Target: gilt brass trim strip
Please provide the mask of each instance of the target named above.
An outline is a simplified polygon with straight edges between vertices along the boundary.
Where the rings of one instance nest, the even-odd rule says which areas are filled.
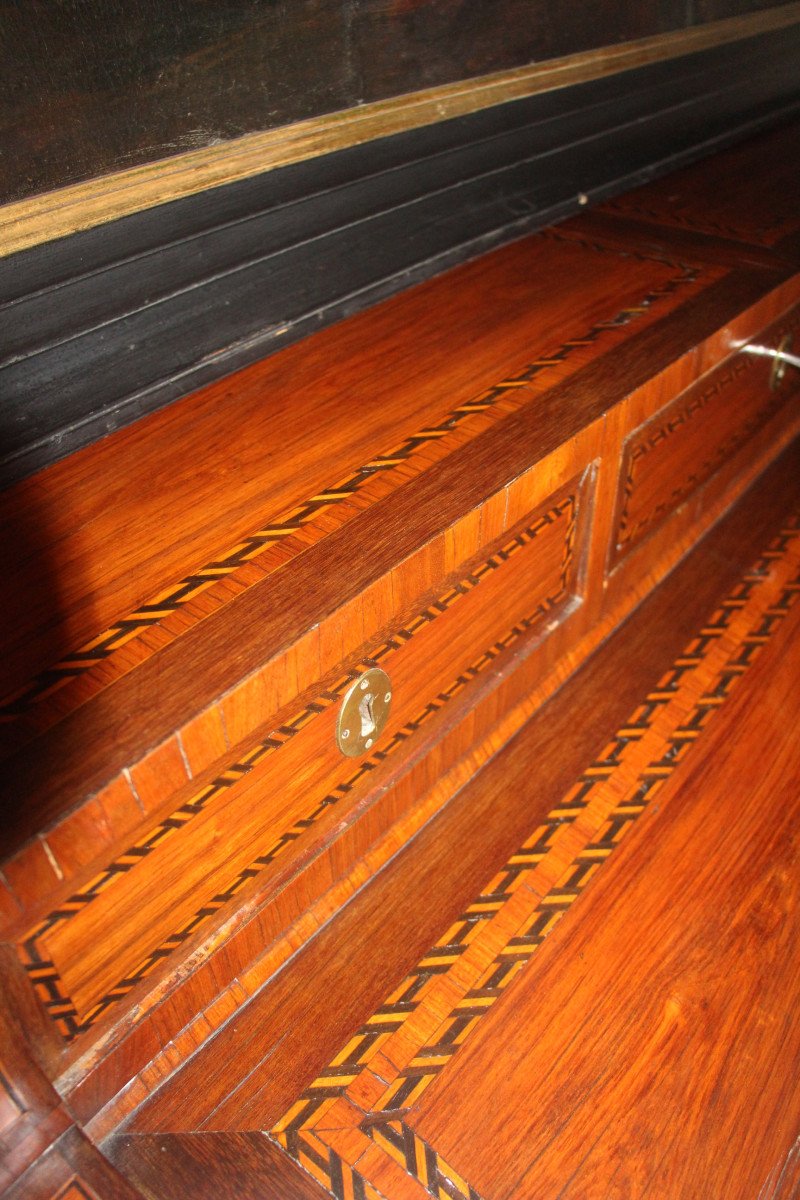
[[[508,102],[712,48],[797,24],[800,19],[800,1],[765,10],[581,53],[428,89],[237,138],[221,145],[177,155],[8,204],[0,209],[0,257],[212,188],[373,140],[476,112]]]

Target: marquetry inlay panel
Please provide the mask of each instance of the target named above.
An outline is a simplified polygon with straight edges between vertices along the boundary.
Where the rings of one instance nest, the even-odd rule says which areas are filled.
[[[143,639],[149,631],[160,630],[158,644],[165,644],[175,636],[174,628],[185,629],[211,608],[221,605],[316,540],[326,536],[332,524],[349,519],[356,497],[369,504],[375,486],[391,482],[394,487],[430,466],[431,458],[442,459],[465,435],[474,436],[488,420],[500,420],[523,401],[520,393],[545,373],[559,367],[597,343],[601,347],[615,332],[643,319],[670,297],[678,296],[698,279],[701,272],[666,259],[653,258],[654,282],[636,300],[581,329],[474,396],[457,404],[442,416],[373,454],[358,468],[324,485],[286,510],[267,514],[265,522],[180,578],[165,582],[151,597],[40,672],[0,703],[0,724],[11,724],[25,717],[32,728],[45,729],[152,653]],[[619,259],[619,255],[599,243],[581,242],[582,249]],[[559,234],[544,231],[540,238],[566,242]]]
[[[19,943],[20,957],[41,1002],[67,1041],[87,1031],[196,934],[330,810],[367,783],[374,769],[408,744],[410,738],[521,638],[547,624],[550,632],[577,599],[576,536],[584,482],[575,480],[446,584],[439,593],[341,675],[157,823],[92,878],[48,913]],[[388,728],[368,755],[350,765],[337,751],[331,726],[342,696],[363,671],[378,666],[389,671],[397,690]],[[435,670],[426,689],[424,647],[428,638],[436,649]],[[301,772],[308,759],[317,775]],[[216,831],[224,825],[227,832],[223,841]],[[319,777],[316,795],[309,781]]]
[[[770,362],[761,357],[742,351],[683,393],[627,438],[623,453],[620,494],[614,540],[614,558],[616,562],[660,524],[744,447],[748,440],[797,395],[793,378],[788,377],[775,390],[769,388]],[[754,340],[758,345],[776,346],[784,334],[795,331],[800,324],[800,314],[796,312]]]
[[[549,934],[575,903],[695,744],[800,597],[800,516],[794,515],[724,599],[670,667],[552,811],[410,973],[299,1096],[271,1132],[277,1142],[336,1197],[372,1195],[375,1188],[389,1200],[407,1196],[402,1180],[411,1178],[431,1194],[459,1200],[480,1200],[479,1195],[408,1123],[414,1105],[476,1031],[499,998],[507,992]]]

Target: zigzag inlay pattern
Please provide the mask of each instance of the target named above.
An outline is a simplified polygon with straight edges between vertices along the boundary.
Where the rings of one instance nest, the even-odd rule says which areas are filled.
[[[746,443],[749,437],[765,424],[786,403],[789,393],[784,389],[765,393],[766,398],[746,420],[736,426],[714,449],[712,454],[695,465],[693,469],[677,482],[668,495],[636,518],[631,519],[631,508],[642,473],[647,468],[649,457],[672,436],[704,413],[710,404],[743,376],[754,369],[758,361],[754,356],[740,353],[703,389],[695,389],[685,402],[667,409],[667,416],[648,423],[628,440],[624,453],[620,513],[617,525],[616,551],[622,553],[638,540],[698,487],[707,481],[714,472]],[[800,322],[800,312],[782,325],[776,337],[796,328]]]
[[[310,1131],[292,1140],[292,1158],[338,1200],[385,1200],[384,1196],[334,1150]]]
[[[332,1061],[301,1094],[270,1134],[298,1162],[297,1145],[310,1134],[324,1142],[334,1107],[345,1100],[358,1111],[353,1085],[361,1076],[387,1084],[375,1105],[359,1119],[359,1129],[435,1196],[459,1200],[480,1200],[474,1189],[447,1166],[407,1125],[406,1114],[510,986],[644,811],[800,597],[800,557],[797,550],[800,516],[796,513],[747,572],[563,798],[471,904]],[[473,979],[445,1018],[423,1037],[405,1066],[394,1067],[395,1057],[381,1053],[400,1029],[407,1040],[427,1025],[421,1018],[438,980],[470,955]],[[552,876],[565,830],[579,818],[594,831]],[[644,765],[631,774],[628,762],[632,748],[644,753]]]
[[[372,1123],[370,1133],[374,1141],[380,1146],[433,1196],[440,1200],[482,1200],[480,1194],[449,1165],[441,1157],[437,1152],[407,1125],[399,1120]]]
[[[124,645],[260,555],[274,545],[305,528],[324,511],[353,497],[374,475],[392,471],[412,458],[420,449],[449,435],[476,414],[488,412],[513,389],[530,383],[540,373],[567,360],[574,351],[597,341],[602,335],[637,320],[656,303],[696,280],[700,271],[682,266],[678,274],[646,294],[637,305],[623,309],[614,317],[597,323],[580,336],[572,338],[523,367],[518,373],[493,385],[480,395],[457,406],[437,424],[414,433],[387,452],[378,454],[342,480],[322,490],[291,510],[276,517],[207,564],[190,573],[50,667],[36,675],[29,683],[0,703],[0,722],[15,721],[40,701],[110,657]],[[604,246],[592,244],[594,250],[607,251]],[[665,265],[680,266],[661,259]]]
[[[513,536],[406,624],[340,680],[235,763],[110,864],[102,873],[54,910],[25,937],[20,948],[21,961],[45,1009],[68,1042],[90,1028],[225,905],[245,886],[356,786],[370,772],[393,753],[426,722],[509,647],[568,596],[574,546],[578,503],[576,494],[569,494],[520,532]],[[82,1017],[64,988],[57,968],[42,945],[55,926],[75,918],[85,907],[207,807],[217,795],[235,785],[263,759],[287,743],[318,714],[338,702],[353,680],[367,669],[384,663],[386,658],[450,608],[461,597],[467,594],[559,519],[565,521],[563,554],[557,590],[489,647],[382,746],[360,762],[352,775],[337,785],[235,877],[226,888],[206,900],[189,919],[148,954],[131,975],[122,978]]]

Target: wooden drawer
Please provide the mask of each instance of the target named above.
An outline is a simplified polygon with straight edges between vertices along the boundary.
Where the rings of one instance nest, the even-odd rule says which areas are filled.
[[[11,813],[14,839],[0,882],[10,959],[35,997],[74,1110],[96,1117],[126,1080],[219,1024],[478,770],[599,644],[732,498],[687,523],[681,547],[665,549],[654,530],[670,535],[669,515],[726,473],[732,442],[745,454],[754,429],[765,433],[764,462],[790,387],[764,392],[768,364],[729,358],[731,327],[743,341],[798,301],[799,285],[765,273],[726,277],[724,268],[609,246],[572,227],[529,238],[188,399],[17,490],[3,501],[12,525],[35,497],[46,503],[51,527],[43,561],[70,584],[52,646],[45,593],[20,561],[6,592],[40,597],[25,615],[6,667],[6,777],[29,803]],[[363,757],[344,757],[334,740],[341,699],[362,672],[376,665],[388,673],[393,700],[388,725]],[[286,434],[273,428],[276,395],[295,404]],[[634,486],[620,488],[621,460]],[[618,571],[607,572],[609,541]],[[109,497],[108,480],[127,480]]]
[[[738,457],[745,463],[750,442],[797,396],[796,372],[789,371],[778,384],[771,384],[772,360],[742,350],[708,373],[637,428],[624,440],[618,493],[612,537],[611,566],[616,566],[637,546],[663,525],[684,503]],[[751,341],[754,345],[777,348],[785,337],[798,334],[800,311],[795,309]]]
[[[88,1031],[146,985],[149,977],[212,928],[222,909],[243,903],[252,886],[265,887],[273,862],[338,808],[349,810],[369,791],[374,771],[393,756],[406,755],[431,717],[449,706],[485,671],[502,666],[504,656],[553,634],[580,605],[592,500],[594,469],[588,462],[552,491],[548,469],[531,470],[415,552],[354,603],[322,620],[312,636],[321,643],[321,659],[335,658],[335,669],[302,690],[297,704],[241,742],[222,771],[177,792],[169,810],[160,814],[124,851],[103,864],[17,939],[19,955],[38,997],[66,1042]],[[388,724],[366,756],[344,758],[335,742],[335,728],[342,697],[361,672],[377,665],[389,674],[393,698]],[[270,675],[266,670],[221,703],[230,737],[250,731],[254,711],[269,713]]]

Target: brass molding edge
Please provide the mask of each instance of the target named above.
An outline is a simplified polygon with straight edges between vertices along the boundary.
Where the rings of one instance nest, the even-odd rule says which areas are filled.
[[[683,29],[428,89],[252,134],[201,150],[191,151],[51,191],[0,207],[0,258],[189,195],[291,164],[526,97],[580,83],[784,28],[800,22],[800,0],[788,4],[687,29]]]

